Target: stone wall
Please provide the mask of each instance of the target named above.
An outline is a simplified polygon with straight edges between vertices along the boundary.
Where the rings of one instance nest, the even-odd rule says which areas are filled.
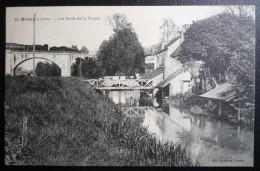
[[[174,96],[172,95],[181,94],[179,93],[183,94],[183,93],[191,91],[191,83],[192,85],[191,78],[191,73],[188,71],[184,71],[172,80],[171,79],[170,85],[169,96]],[[189,79],[190,83],[186,82],[183,81],[188,81]]]

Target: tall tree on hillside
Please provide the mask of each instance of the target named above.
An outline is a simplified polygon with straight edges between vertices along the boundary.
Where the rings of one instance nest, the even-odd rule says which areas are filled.
[[[114,34],[110,36],[109,41],[103,41],[101,45],[97,54],[98,61],[99,61],[104,69],[104,75],[114,75],[118,72],[119,73],[123,73],[126,75],[133,75],[136,69],[141,70],[139,71],[144,72],[143,63],[144,65],[144,51],[133,28],[132,29],[131,23],[129,23],[124,15],[119,14],[115,14],[112,19],[110,19],[111,26],[113,27]]]
[[[112,18],[113,19],[109,18],[110,25],[113,27],[113,31],[116,32],[117,32],[124,29],[131,29],[132,31],[133,27],[132,29],[132,24],[128,22],[126,16],[122,14],[114,14]]]

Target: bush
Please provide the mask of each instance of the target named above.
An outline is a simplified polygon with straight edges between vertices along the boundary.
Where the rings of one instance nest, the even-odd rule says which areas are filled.
[[[174,107],[179,108],[179,109],[188,111],[192,108],[193,108],[192,110],[196,113],[200,112],[204,112],[209,101],[203,98],[198,96],[191,93],[186,93],[184,94],[178,94],[174,96],[171,97],[171,103]]]

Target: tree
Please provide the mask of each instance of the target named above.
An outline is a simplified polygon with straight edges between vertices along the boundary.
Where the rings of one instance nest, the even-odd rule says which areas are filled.
[[[72,51],[78,51],[77,45],[72,45],[71,48]]]
[[[80,51],[80,52],[88,54],[89,52],[88,48],[86,46],[82,46],[81,50]]]
[[[51,64],[48,62],[38,62],[36,68],[36,70],[35,71],[37,76],[61,76],[61,70],[58,65],[54,64],[56,63],[51,63]]]
[[[113,15],[113,20],[110,20],[111,25],[113,28],[114,33],[110,36],[109,40],[103,41],[101,45],[97,54],[98,61],[99,61],[104,69],[104,75],[114,75],[118,72],[119,73],[124,73],[124,75],[130,75],[134,74],[135,70],[138,69],[142,72],[144,72],[143,63],[144,65],[144,51],[133,28],[132,29],[131,23],[129,23],[124,15],[118,14]]]
[[[179,59],[182,63],[193,60],[201,60],[205,62],[205,66],[210,72],[213,79],[217,84],[221,82],[220,78],[229,78],[226,80],[221,79],[224,82],[229,82],[233,84],[233,88],[236,92],[236,96],[231,102],[234,107],[239,110],[241,116],[251,121],[254,116],[254,92],[255,50],[255,25],[253,17],[240,9],[239,13],[231,12],[225,12],[201,21],[194,22],[186,32],[184,35],[186,40],[182,43],[182,48]]]
[[[114,14],[112,18],[113,19],[109,18],[110,25],[113,27],[113,31],[116,32],[117,32],[124,29],[129,28],[127,29],[132,29],[132,27],[131,23],[128,22],[126,16],[122,14]]]
[[[174,38],[178,36],[178,29],[175,24],[173,20],[174,19],[168,18],[164,18],[163,23],[160,28],[161,35],[160,40],[161,44],[166,44]]]
[[[240,110],[240,115],[245,118],[247,123],[251,123],[254,118],[254,113],[255,99],[254,95],[255,89],[255,42],[253,35],[252,35],[251,39],[246,40],[244,44],[235,51],[233,56],[231,58],[230,63],[230,67],[228,68],[228,72],[229,82],[231,82],[234,86],[235,92],[236,90],[237,95],[233,100],[233,106],[238,110]]]
[[[82,62],[82,76],[88,78],[99,78],[101,76],[101,72],[96,62],[91,58],[85,58]]]
[[[145,52],[147,56],[149,55],[153,55],[161,50],[162,50],[163,45],[165,45],[171,41],[174,38],[178,36],[179,36],[179,31],[174,22],[171,18],[164,18],[162,25],[160,27],[160,42],[156,44],[152,45],[152,46],[145,49]]]
[[[152,45],[152,46],[145,49],[145,52],[146,56],[154,55],[155,53],[160,51],[161,49],[161,43],[159,43]]]
[[[224,12],[225,10],[225,12],[233,15],[244,16],[250,16],[254,18],[255,16],[255,6],[251,5],[253,6],[248,6],[241,5],[237,6],[225,6]]]
[[[184,35],[185,40],[182,45],[181,57],[179,57],[179,60],[184,63],[184,62],[194,60],[201,60],[205,62],[205,67],[208,68],[212,78],[216,84],[220,83],[223,79],[225,75],[230,64],[230,60],[236,50],[243,46],[244,42],[247,44],[246,40],[250,39],[254,31],[254,23],[251,17],[234,15],[227,13],[224,13],[199,21],[193,23]]]
[[[96,62],[91,58],[87,58],[81,59],[82,58],[77,58],[75,63],[72,66],[72,76],[80,76],[80,70],[83,77],[88,78],[99,78],[101,75],[101,71],[102,71]],[[80,66],[80,62],[81,60],[81,64]],[[80,68],[81,66],[81,70]]]

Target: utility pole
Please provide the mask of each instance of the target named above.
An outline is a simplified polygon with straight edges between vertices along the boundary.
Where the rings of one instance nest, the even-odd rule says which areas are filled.
[[[33,75],[35,76],[36,75],[35,70],[35,24],[36,20],[35,22],[36,18],[36,14],[34,14],[33,25]]]
[[[79,72],[81,78],[82,76],[82,59],[80,57],[80,74]]]

